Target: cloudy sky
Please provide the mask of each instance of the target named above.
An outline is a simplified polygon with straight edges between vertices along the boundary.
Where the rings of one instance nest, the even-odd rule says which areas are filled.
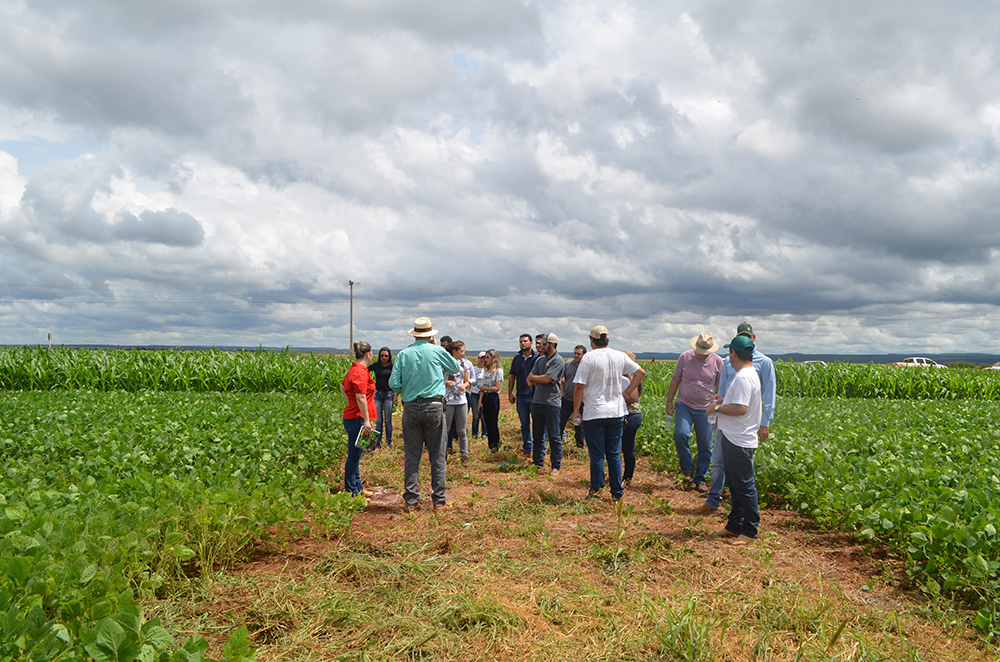
[[[518,0],[324,0],[248,1],[0,0],[0,343],[81,343],[347,347],[349,279],[361,283],[354,288],[355,337],[400,348],[415,317],[430,314],[437,328],[478,348],[514,349],[518,333],[552,331],[576,345],[597,322],[609,326],[616,346],[676,353],[700,330],[729,338],[743,319],[754,321],[762,349],[774,352],[993,352],[1000,344],[1000,100],[999,13],[994,3],[896,2],[538,2]]]

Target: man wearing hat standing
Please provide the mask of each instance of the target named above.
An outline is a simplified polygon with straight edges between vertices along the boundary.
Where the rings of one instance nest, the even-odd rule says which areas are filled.
[[[593,328],[590,333],[591,350],[582,357],[574,379],[574,425],[583,424],[590,462],[590,486],[588,496],[596,496],[604,487],[604,463],[607,458],[611,497],[616,501],[622,498],[624,491],[622,484],[621,442],[627,408],[625,398],[634,395],[646,373],[637,363],[622,352],[609,347],[609,333],[606,327],[600,325]],[[622,377],[629,377],[628,385],[623,390]],[[582,418],[578,413],[583,403]]]
[[[419,466],[424,445],[427,449],[431,473],[433,507],[435,511],[447,507],[445,486],[446,478],[446,450],[444,397],[446,390],[443,373],[457,373],[461,369],[458,360],[433,342],[437,333],[428,317],[420,317],[408,333],[416,339],[413,344],[398,353],[389,385],[392,390],[400,394],[404,409],[402,419],[404,454],[404,493],[405,511],[410,512],[420,507]]]
[[[729,360],[736,374],[729,385],[725,397],[714,394],[705,414],[718,414],[718,428],[722,447],[726,478],[732,494],[732,506],[726,526],[713,535],[723,538],[732,538],[733,545],[744,545],[758,538],[759,512],[753,461],[758,442],[758,431],[761,423],[762,403],[760,381],[752,362],[755,345],[748,336],[738,335],[725,347],[729,348]]]
[[[748,337],[754,344],[752,362],[761,384],[762,414],[758,432],[758,441],[765,441],[769,435],[769,426],[774,414],[776,399],[776,379],[773,361],[756,348],[756,336],[752,325],[744,320],[737,328],[737,335]],[[724,464],[720,434],[716,429],[712,451],[711,468],[711,482],[705,503],[697,508],[697,512],[705,514],[716,512],[721,506],[725,477]],[[735,376],[735,371],[727,356],[720,376],[718,390],[720,396],[725,397],[729,385]]]
[[[686,488],[693,484],[702,493],[708,492],[705,484],[711,458],[712,446],[712,427],[709,423],[705,411],[715,393],[723,364],[723,359],[715,353],[720,347],[710,333],[701,333],[690,340],[691,349],[684,352],[678,358],[668,390],[666,408],[667,415],[674,417],[674,439],[680,467]],[[697,447],[697,465],[693,462],[690,449],[690,441],[692,426],[695,432]]]
[[[565,362],[557,351],[558,337],[553,332],[540,336],[540,354],[527,377],[527,383],[534,388],[531,410],[533,446],[533,464],[541,470],[544,466],[544,460],[546,449],[544,440],[546,433],[551,447],[551,459],[552,475],[557,476],[561,467],[562,447],[562,435],[559,426],[561,411],[561,391],[560,384],[565,368]]]

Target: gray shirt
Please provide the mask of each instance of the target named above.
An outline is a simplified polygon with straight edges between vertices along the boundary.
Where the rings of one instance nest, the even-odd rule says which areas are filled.
[[[574,359],[568,359],[565,363],[564,374],[565,382],[562,396],[564,400],[568,400],[572,402],[574,398],[576,383],[575,385],[574,380],[578,366]]]
[[[536,383],[534,387],[533,404],[540,404],[561,407],[561,390],[560,381],[563,375],[565,363],[561,356],[556,352],[551,357],[539,356],[532,368],[531,373],[537,375],[545,375],[552,379],[554,383],[548,384]]]

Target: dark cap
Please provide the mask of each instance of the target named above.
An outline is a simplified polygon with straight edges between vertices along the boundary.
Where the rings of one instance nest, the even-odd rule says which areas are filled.
[[[738,325],[737,330],[737,335],[744,335],[748,337],[755,336],[753,326],[748,322],[744,321]]]
[[[728,344],[724,345],[724,347],[729,348],[741,353],[752,353],[756,347],[750,338],[744,335],[738,335]]]

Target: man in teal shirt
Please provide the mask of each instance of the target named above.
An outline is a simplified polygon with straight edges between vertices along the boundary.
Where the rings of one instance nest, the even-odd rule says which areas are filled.
[[[437,332],[433,329],[430,318],[423,317],[416,319],[413,329],[407,332],[416,339],[413,344],[398,353],[389,382],[390,389],[400,394],[403,405],[402,425],[404,454],[404,500],[406,513],[420,508],[419,467],[423,447],[426,446],[431,470],[432,492],[432,504],[435,511],[447,507],[445,486],[446,480],[446,436],[444,406],[445,383],[443,373],[458,373],[461,367],[455,358],[433,342]]]

